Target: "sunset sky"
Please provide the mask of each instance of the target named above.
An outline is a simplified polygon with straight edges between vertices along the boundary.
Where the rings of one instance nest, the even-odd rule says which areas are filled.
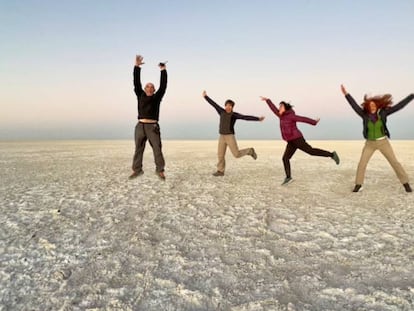
[[[239,113],[267,117],[263,122],[237,121],[236,134],[241,139],[280,139],[279,122],[259,96],[268,96],[276,103],[282,100],[291,101],[297,114],[322,120],[316,127],[304,124],[298,125],[307,139],[362,139],[362,122],[349,106],[340,91],[340,84],[344,84],[357,101],[361,101],[364,95],[391,93],[396,103],[414,91],[414,0],[341,0],[245,1],[239,0],[179,1],[84,1],[0,0],[0,140],[27,139],[132,139],[137,115],[137,104],[132,83],[132,72],[136,53],[143,55],[145,63],[142,68],[143,81],[159,85],[159,61],[168,61],[169,84],[162,104],[160,116],[161,133],[164,139],[215,139],[218,134],[218,114],[201,96],[203,90],[220,105],[229,98],[236,102],[235,109]],[[388,125],[393,139],[414,139],[414,102],[391,117]]]

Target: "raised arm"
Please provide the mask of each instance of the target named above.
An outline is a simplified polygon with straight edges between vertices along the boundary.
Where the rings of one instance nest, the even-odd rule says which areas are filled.
[[[405,98],[395,105],[391,106],[390,108],[386,109],[387,115],[389,115],[403,108],[410,102],[414,99],[414,94],[410,94]]]
[[[358,105],[354,99],[346,90],[344,86],[345,85],[341,85],[341,90],[348,102],[351,106],[354,111],[360,116],[362,117],[364,113],[364,112],[360,105]]]
[[[265,101],[276,116],[280,117],[280,114],[278,108],[274,105],[270,99],[265,97],[261,96],[261,100]]]
[[[142,88],[141,79],[140,75],[141,69],[140,67],[143,63],[144,65],[143,58],[141,55],[136,55],[134,70],[133,74],[134,78],[134,91],[137,96],[139,96],[144,92]]]
[[[165,63],[160,63],[159,66],[161,71],[160,72],[160,86],[156,93],[157,96],[161,98],[163,97],[166,91],[167,85],[167,72]]]
[[[206,92],[207,91],[203,91],[202,95],[205,100],[212,106],[216,109],[217,113],[220,114],[225,111],[225,109],[221,107],[210,98],[208,96]]]

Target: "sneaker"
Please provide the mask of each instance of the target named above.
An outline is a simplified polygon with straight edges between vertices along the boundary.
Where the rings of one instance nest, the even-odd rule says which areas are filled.
[[[363,185],[357,184],[356,184],[352,192],[359,192],[363,189],[362,186]]]
[[[412,190],[409,184],[410,183],[406,183],[402,185],[404,186],[406,192],[412,192]]]
[[[218,172],[213,173],[212,175],[217,177],[218,176],[224,176],[224,172],[216,171]]]
[[[162,171],[158,172],[156,172],[156,174],[160,179],[165,181],[166,178],[164,172]]]
[[[144,171],[142,170],[138,171],[134,171],[129,177],[129,179],[133,179],[139,176],[144,174]]]
[[[257,155],[254,148],[251,148],[250,150],[250,154],[255,161],[257,159]]]
[[[286,177],[281,185],[284,186],[282,185],[286,185],[292,182],[294,180],[290,177]]]
[[[338,154],[337,155],[336,151],[334,151],[333,154],[332,158],[335,162],[338,166],[340,162],[340,160]]]

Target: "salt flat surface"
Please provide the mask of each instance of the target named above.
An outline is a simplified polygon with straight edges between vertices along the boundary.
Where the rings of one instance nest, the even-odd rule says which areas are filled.
[[[414,196],[405,192],[391,168],[379,152],[369,162],[363,193],[352,193],[356,169],[364,141],[308,141],[314,146],[338,151],[342,163],[337,167],[331,159],[312,157],[298,151],[292,160],[293,183],[285,187],[280,186],[284,176],[281,158],[286,143],[279,141],[239,141],[240,148],[254,146],[258,154],[256,162],[250,157],[235,159],[228,150],[226,176],[219,178],[210,175],[215,171],[217,141],[164,141],[167,180],[163,183],[155,175],[151,148],[147,146],[144,159],[144,175],[134,180],[128,180],[134,146],[132,141],[63,141],[57,142],[0,142],[0,310],[232,310],[414,310]],[[397,157],[414,181],[414,141],[391,141]]]

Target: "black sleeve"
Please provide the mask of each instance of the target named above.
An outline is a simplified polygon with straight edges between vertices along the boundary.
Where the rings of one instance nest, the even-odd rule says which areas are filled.
[[[353,109],[359,116],[363,117],[364,112],[363,111],[363,110],[356,102],[352,96],[348,93],[345,97]]]
[[[133,74],[134,78],[134,91],[135,93],[138,97],[144,92],[142,88],[140,76],[141,68],[135,65]]]
[[[206,96],[204,97],[207,102],[216,109],[217,113],[220,114],[224,111],[225,111],[225,109],[221,107],[210,98],[211,97]]]
[[[234,112],[233,114],[236,119],[240,119],[250,121],[260,121],[259,117],[247,115],[245,115],[238,113]]]
[[[158,97],[161,99],[164,95],[166,91],[167,85],[167,72],[164,68],[164,70],[161,70],[160,75],[160,86],[157,92],[156,93],[157,97]]]
[[[386,109],[387,116],[401,109],[407,105],[408,103],[414,99],[414,94],[411,94],[405,98],[395,105],[390,107],[391,108]]]

